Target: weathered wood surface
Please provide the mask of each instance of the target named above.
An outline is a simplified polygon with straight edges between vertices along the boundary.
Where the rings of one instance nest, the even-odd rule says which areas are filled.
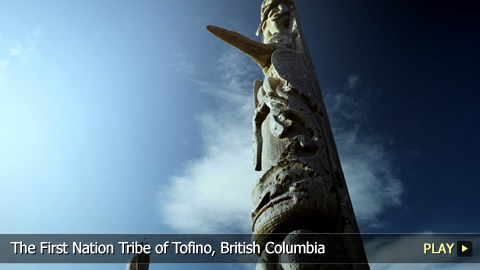
[[[285,238],[277,241],[302,241],[300,232],[333,233],[359,233],[358,227],[346,185],[324,103],[299,19],[294,0],[265,0],[261,7],[261,21],[257,35],[263,32],[262,43],[251,40],[238,33],[230,31],[214,26],[207,27],[210,32],[248,55],[259,64],[265,75],[264,81],[254,81],[254,99],[255,109],[253,119],[254,133],[253,137],[254,165],[255,170],[264,172],[254,189],[252,194],[255,208],[252,214],[253,223],[252,232],[259,235],[255,240],[262,246],[273,239],[272,233],[291,233]],[[322,236],[318,239],[336,250],[325,255],[307,258],[313,264],[298,264],[299,255],[266,256],[262,254],[256,269],[369,269],[361,238],[357,235],[338,235],[327,238]],[[328,265],[314,264],[327,261],[363,262],[363,264]]]

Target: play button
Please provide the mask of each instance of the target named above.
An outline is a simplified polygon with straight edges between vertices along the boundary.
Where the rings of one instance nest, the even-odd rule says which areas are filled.
[[[472,256],[472,252],[473,246],[471,241],[458,241],[457,244],[457,255],[460,256]]]

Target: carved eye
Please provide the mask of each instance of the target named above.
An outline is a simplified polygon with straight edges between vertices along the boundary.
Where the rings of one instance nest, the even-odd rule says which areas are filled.
[[[270,10],[268,14],[268,16],[269,18],[273,16],[274,15],[274,11],[277,9],[275,8],[271,10]]]
[[[263,21],[262,26],[261,28],[263,29],[261,30],[265,32],[267,23],[266,25],[265,21],[264,23]]]
[[[269,12],[268,14],[268,18],[269,18],[279,13],[281,9],[281,5],[277,5],[277,6],[272,8]]]

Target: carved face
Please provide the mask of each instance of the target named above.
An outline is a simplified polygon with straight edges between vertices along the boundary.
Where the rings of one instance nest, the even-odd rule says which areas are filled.
[[[273,167],[263,175],[259,182],[254,189],[252,195],[256,209],[252,212],[253,224],[253,232],[258,234],[256,241],[262,244],[271,233],[287,233],[296,229],[322,229],[323,224],[327,224],[337,216],[338,210],[336,196],[333,190],[333,183],[328,179],[324,179],[310,168],[298,163],[283,163]]]
[[[267,17],[268,17],[268,21],[273,22],[277,27],[282,28],[286,28],[288,27],[289,19],[289,9],[287,5],[283,3],[279,3],[278,5],[270,10]]]
[[[288,5],[283,3],[279,3],[268,12],[267,19],[263,25],[264,37],[265,40],[269,40],[273,36],[278,33],[280,28],[288,28],[290,20],[290,14]]]

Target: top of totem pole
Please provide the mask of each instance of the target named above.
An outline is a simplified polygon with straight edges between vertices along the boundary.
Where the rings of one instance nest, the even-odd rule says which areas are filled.
[[[207,30],[219,38],[240,50],[253,59],[262,69],[265,74],[271,63],[271,55],[276,49],[285,48],[295,49],[296,45],[292,34],[296,24],[292,8],[294,4],[294,0],[266,0],[262,2],[261,11],[261,22],[257,32],[258,36],[263,30],[262,42],[258,42],[250,39],[236,32],[227,30],[219,27],[211,25],[207,26]]]
[[[280,4],[284,4],[289,5],[294,3],[293,0],[264,0],[261,7],[261,21],[256,33],[257,37],[261,33],[265,24],[265,23],[269,16],[268,16],[271,10]]]

